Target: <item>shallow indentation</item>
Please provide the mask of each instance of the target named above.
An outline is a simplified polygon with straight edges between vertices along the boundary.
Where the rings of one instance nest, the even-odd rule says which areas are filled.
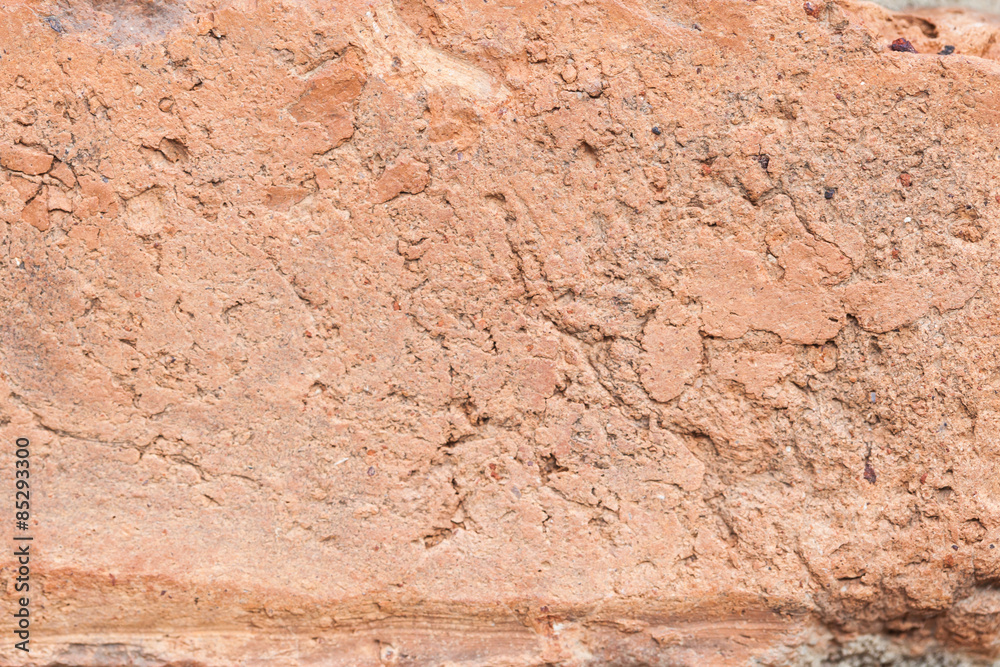
[[[112,46],[135,45],[156,41],[193,18],[187,6],[175,0],[70,0],[59,3],[62,12],[46,18],[50,25],[58,25],[61,29],[56,32],[95,34],[102,41]]]

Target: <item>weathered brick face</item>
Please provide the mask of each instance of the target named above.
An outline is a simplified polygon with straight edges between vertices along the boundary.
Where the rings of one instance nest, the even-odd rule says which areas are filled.
[[[0,9],[0,437],[33,440],[38,592],[32,600],[39,664],[227,664],[689,665],[795,664],[859,633],[896,637],[914,649],[995,651],[1000,613],[1000,378],[997,255],[1000,179],[998,25],[959,13],[903,17],[869,4],[842,2],[518,2],[250,0],[18,2]],[[0,644],[0,662],[22,664],[21,652]],[[917,53],[889,49],[904,37]]]

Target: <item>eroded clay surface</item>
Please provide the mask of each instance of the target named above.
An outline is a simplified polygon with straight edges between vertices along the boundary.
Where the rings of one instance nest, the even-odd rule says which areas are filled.
[[[813,664],[836,637],[887,632],[918,653],[936,642],[957,650],[995,652],[1000,611],[1000,376],[996,231],[1000,200],[1000,28],[982,17],[953,12],[899,14],[853,2],[383,0],[17,1],[0,9],[0,216],[2,222],[0,428],[5,444],[25,435],[33,441],[38,592],[33,594],[36,664],[644,665]],[[25,662],[5,640],[0,655],[8,665]],[[890,51],[896,38],[907,37],[918,53]]]

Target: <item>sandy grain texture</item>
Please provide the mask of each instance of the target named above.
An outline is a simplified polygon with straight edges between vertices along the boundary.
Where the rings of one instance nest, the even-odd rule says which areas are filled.
[[[2,470],[12,470],[15,437],[33,440],[33,665],[811,665],[853,653],[836,641],[886,633],[915,655],[941,646],[976,657],[996,655],[1000,618],[1000,289],[996,226],[1000,211],[1000,25],[968,12],[899,13],[846,1],[378,0],[12,1],[0,8],[0,425]],[[13,604],[11,555],[3,557],[4,619]],[[26,665],[4,628],[0,663]],[[888,49],[904,36],[918,53]],[[2,517],[4,545],[14,527]]]

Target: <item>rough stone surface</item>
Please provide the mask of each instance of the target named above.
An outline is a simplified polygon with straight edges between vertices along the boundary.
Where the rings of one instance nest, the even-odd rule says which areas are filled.
[[[904,15],[848,0],[517,1],[13,0],[0,8],[0,219],[0,421],[2,478],[11,479],[14,438],[31,438],[33,665],[713,665],[858,664],[963,664],[997,655],[1000,620],[1000,275],[996,271],[1000,187],[1000,25],[956,10]],[[3,557],[3,617],[13,610],[13,558]],[[2,664],[27,664],[3,627]],[[3,544],[10,545],[13,519],[3,516]],[[888,49],[901,36],[917,54]]]

